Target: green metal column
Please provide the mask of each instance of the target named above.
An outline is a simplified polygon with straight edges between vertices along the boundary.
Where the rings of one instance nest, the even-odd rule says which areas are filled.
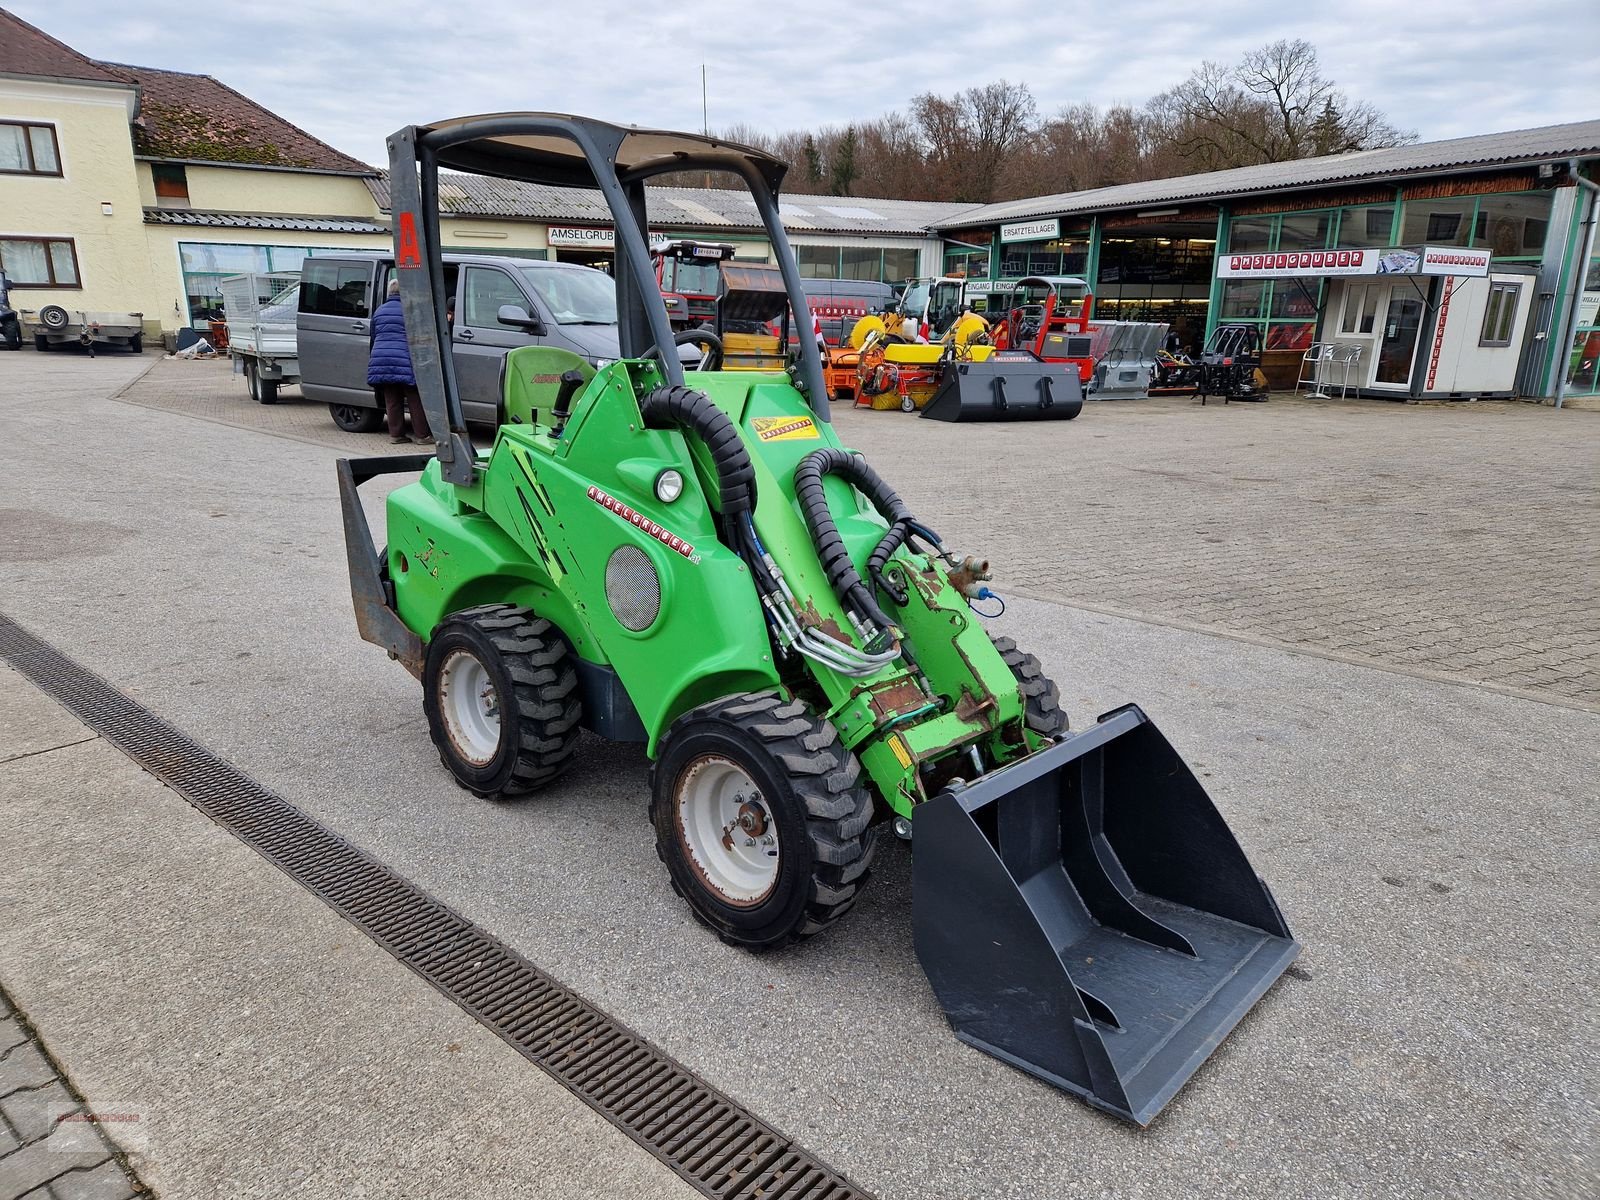
[[[1098,275],[1101,244],[1101,233],[1098,215],[1092,215],[1085,273],[1091,293],[1098,293],[1099,287]]]
[[[998,226],[991,236],[991,245],[989,258],[988,277],[991,281],[999,278],[1001,250],[1000,232]]]
[[[1205,338],[1208,343],[1219,321],[1223,292],[1223,283],[1216,270],[1218,260],[1224,254],[1229,235],[1230,221],[1229,208],[1224,204],[1219,204],[1218,209],[1216,243],[1213,254],[1213,266],[1208,305]]]

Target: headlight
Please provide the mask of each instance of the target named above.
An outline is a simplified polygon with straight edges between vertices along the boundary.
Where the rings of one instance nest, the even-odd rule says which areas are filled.
[[[664,503],[672,503],[683,493],[684,481],[681,474],[678,470],[670,468],[662,471],[657,477],[653,488],[657,499]]]

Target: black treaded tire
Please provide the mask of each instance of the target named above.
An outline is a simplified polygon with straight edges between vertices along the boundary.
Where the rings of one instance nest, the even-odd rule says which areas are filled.
[[[35,334],[34,341],[35,348],[37,352],[48,352],[52,346],[45,334]]]
[[[0,322],[0,333],[3,337],[4,344],[8,350],[20,350],[22,345],[22,335],[19,321],[11,316]]]
[[[142,331],[131,335],[128,345],[131,352],[137,355],[142,354],[143,350],[143,338]]]
[[[248,390],[252,399],[259,404],[268,405],[275,404],[278,399],[278,381],[262,379],[259,364],[253,358],[245,358],[245,371]]]
[[[369,433],[377,431],[383,423],[384,415],[381,410],[354,405],[329,404],[330,414],[335,424],[343,431],[355,433]]]
[[[1021,650],[1012,637],[991,635],[991,639],[1017,681],[1025,703],[1025,723],[1028,729],[1043,737],[1056,738],[1067,733],[1069,726],[1068,716],[1061,706],[1059,690],[1055,682],[1043,674],[1042,667],[1036,656]]]
[[[508,604],[490,604],[452,613],[435,629],[427,647],[422,676],[424,707],[431,736],[442,761],[462,786],[482,798],[497,799],[524,794],[552,782],[570,766],[579,736],[581,708],[578,678],[566,640],[550,621],[535,616],[530,610]],[[492,758],[482,765],[473,763],[453,742],[440,709],[440,680],[445,661],[457,650],[464,650],[483,664],[500,702],[500,739]]]
[[[663,736],[651,773],[651,819],[655,827],[658,855],[667,866],[674,890],[687,901],[696,918],[728,943],[758,950],[782,946],[821,932],[851,909],[868,878],[878,829],[871,825],[873,803],[855,756],[841,743],[837,730],[801,700],[784,700],[776,691],[735,695],[705,704],[679,717]],[[777,877],[769,894],[754,905],[735,906],[705,883],[692,863],[678,823],[678,785],[689,768],[709,755],[727,758],[739,766],[757,786],[775,824],[781,857]]]

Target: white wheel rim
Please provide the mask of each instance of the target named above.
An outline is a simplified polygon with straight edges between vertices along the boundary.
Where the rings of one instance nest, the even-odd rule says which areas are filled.
[[[459,649],[449,653],[442,666],[439,679],[439,704],[448,736],[457,753],[474,766],[485,766],[494,758],[501,740],[500,698],[485,665],[469,650]]]
[[[706,755],[692,762],[677,778],[675,801],[677,832],[698,878],[723,901],[735,907],[752,907],[769,897],[776,885],[781,859],[775,819],[762,792],[742,767],[720,755]]]

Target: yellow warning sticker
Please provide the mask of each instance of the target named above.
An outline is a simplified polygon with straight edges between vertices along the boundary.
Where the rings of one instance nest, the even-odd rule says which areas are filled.
[[[912,765],[913,760],[908,748],[899,734],[889,736],[888,743],[893,752],[903,768],[909,769]]]
[[[752,424],[759,440],[765,442],[777,440],[816,440],[819,436],[812,418],[803,416],[793,417],[757,417],[752,419]]]

